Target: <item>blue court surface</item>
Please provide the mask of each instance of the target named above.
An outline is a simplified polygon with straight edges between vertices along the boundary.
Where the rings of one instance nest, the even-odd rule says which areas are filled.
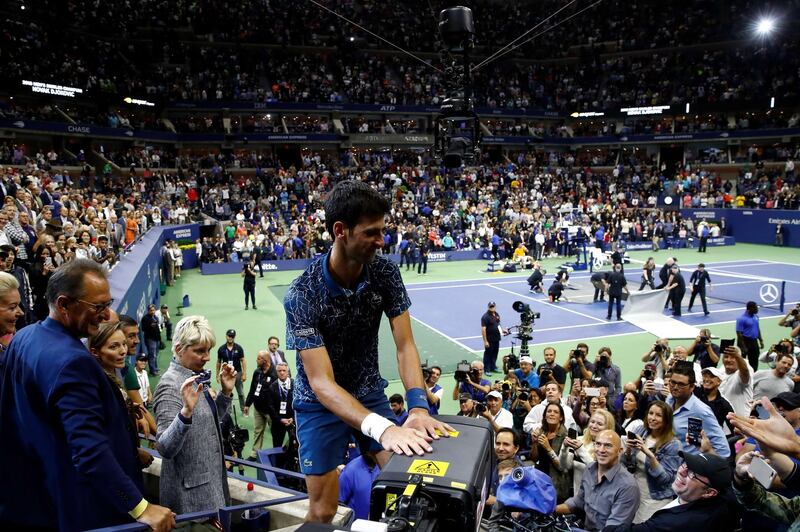
[[[571,301],[551,303],[545,295],[530,293],[526,281],[528,274],[487,274],[487,279],[410,284],[407,288],[413,303],[411,314],[417,323],[427,327],[467,350],[475,352],[483,350],[480,321],[489,301],[496,302],[503,327],[518,325],[520,316],[511,308],[514,301],[528,303],[532,311],[542,314],[534,323],[532,343],[536,344],[641,333],[641,329],[629,323],[606,320],[607,303],[591,303],[593,294],[589,272],[574,272],[570,277],[570,284],[575,289],[568,289],[563,293]],[[683,302],[681,321],[697,327],[733,321],[744,312],[745,301],[754,300],[762,307],[759,314],[763,318],[779,315],[780,291],[783,285],[786,310],[800,302],[800,264],[749,259],[745,260],[706,263],[706,267],[712,281],[711,288],[707,293],[710,315],[705,317],[698,297],[691,312],[687,311],[691,290],[688,280],[696,265],[684,268],[682,272],[687,282],[687,292]],[[624,267],[630,291],[639,289],[641,263],[633,263]],[[501,347],[511,347],[513,341],[518,344],[512,335],[502,338]],[[552,282],[555,271],[550,270],[545,277],[545,290]]]

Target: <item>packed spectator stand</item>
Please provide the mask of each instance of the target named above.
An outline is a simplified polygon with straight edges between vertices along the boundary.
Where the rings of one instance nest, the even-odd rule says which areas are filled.
[[[14,5],[0,42],[0,65],[7,83],[0,91],[1,128],[21,135],[0,140],[0,256],[4,270],[18,279],[22,312],[17,330],[48,316],[46,288],[55,267],[85,257],[109,270],[149,227],[209,218],[221,223],[218,236],[196,242],[201,263],[312,258],[328,250],[333,241],[324,224],[323,200],[337,182],[356,178],[371,183],[391,204],[382,253],[398,253],[404,242],[424,243],[432,251],[490,250],[496,240],[506,258],[521,244],[537,259],[575,254],[562,229],[578,226],[585,236],[604,226],[608,244],[668,241],[681,248],[700,235],[697,223],[658,203],[663,194],[677,197],[681,208],[800,209],[800,185],[793,162],[800,158],[799,40],[793,26],[800,15],[800,0],[781,3],[785,33],[755,42],[749,33],[750,18],[760,6],[751,1],[600,3],[575,23],[556,27],[544,37],[476,71],[476,108],[508,115],[483,114],[484,135],[511,141],[486,147],[477,165],[455,171],[442,168],[425,150],[381,140],[380,136],[431,135],[435,110],[447,93],[443,76],[327,13],[300,2],[139,2],[135,9],[117,0],[100,4]],[[776,499],[746,475],[754,444],[735,437],[722,415],[714,432],[725,432],[730,448],[705,433],[698,448],[706,455],[727,453],[740,461],[723,487],[704,469],[680,464],[676,398],[688,404],[693,393],[716,415],[726,386],[747,372],[740,349],[716,353],[719,371],[702,372],[703,382],[679,366],[688,349],[700,349],[698,341],[646,353],[661,374],[621,385],[607,380],[611,363],[591,354],[556,361],[577,377],[548,396],[547,385],[524,387],[528,372],[505,367],[509,389],[487,383],[513,415],[517,452],[557,480],[558,498],[572,512],[585,467],[595,461],[600,434],[609,429],[621,434],[622,463],[635,481],[642,504],[608,531],[649,520],[669,503],[692,502],[679,491],[692,482],[713,499],[726,492],[725,521],[709,503],[703,523],[710,530],[785,530],[761,514],[775,515]],[[441,67],[434,30],[438,2],[324,1],[345,16]],[[780,320],[791,339],[765,338],[764,378],[786,384],[786,391],[771,396],[773,420],[800,431],[800,380],[795,367],[781,374],[781,350],[796,356],[800,348],[800,320],[795,310]],[[493,0],[475,0],[480,61],[563,3],[521,1],[500,9]],[[20,132],[25,121],[95,126],[121,131],[167,133],[184,142],[133,141],[86,134],[66,136]],[[22,90],[21,81],[33,79],[81,88],[86,93],[78,100],[40,98]],[[770,455],[791,496],[796,494],[794,469],[752,422],[744,428]],[[624,144],[633,135],[675,137],[682,154],[667,161],[657,145]],[[672,104],[669,116],[575,116],[583,113]],[[477,417],[472,388],[455,394],[463,415]],[[721,135],[708,142],[691,142],[693,133],[753,134],[734,144]],[[336,142],[289,150],[284,146],[314,139],[337,135]],[[153,107],[140,108],[124,103],[123,96],[146,99]],[[416,106],[408,113],[381,112],[383,106]],[[376,135],[361,147],[349,144],[348,137]],[[669,426],[649,424],[654,408]],[[250,143],[249,135],[275,135],[275,139]],[[583,434],[567,435],[570,418]],[[345,107],[360,104],[374,106],[363,112]],[[604,139],[596,145],[581,145],[590,138]],[[473,364],[480,385],[482,367]]]

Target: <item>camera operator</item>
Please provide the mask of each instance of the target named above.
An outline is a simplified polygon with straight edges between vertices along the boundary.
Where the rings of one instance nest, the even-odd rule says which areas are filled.
[[[596,366],[585,359],[588,352],[588,345],[584,343],[579,343],[574,350],[570,351],[568,360],[563,366],[564,370],[570,374],[572,383],[576,380],[591,379]]]
[[[470,417],[477,417],[478,414],[475,408],[475,402],[470,394],[463,393],[458,396],[459,404],[459,412],[455,415],[459,416]]]
[[[711,331],[706,328],[700,330],[700,334],[695,339],[691,346],[687,350],[687,355],[690,356],[694,355],[693,363],[699,363],[702,369],[717,366],[720,358],[720,346],[711,342]]]
[[[663,378],[665,370],[668,366],[668,360],[671,355],[668,338],[659,338],[648,350],[642,357],[642,362],[649,363],[653,363],[655,366],[655,378]]]
[[[782,327],[788,327],[791,329],[790,336],[795,340],[793,340],[796,346],[800,347],[800,304],[797,304],[795,308],[791,309],[787,314],[778,321],[778,325]]]
[[[515,385],[514,394],[510,409],[514,420],[514,429],[520,433],[523,433],[523,427],[525,418],[534,406],[534,394],[532,390],[522,383]],[[537,400],[540,396],[536,395]]]
[[[485,404],[477,403],[475,408],[479,415],[487,419],[496,433],[502,428],[513,428],[513,417],[511,412],[502,407],[502,394],[496,390],[492,390],[487,395]]]
[[[792,367],[789,373],[795,383],[799,381],[796,377],[798,364],[797,355],[800,349],[795,349],[794,343],[789,339],[782,339],[782,340],[774,344],[759,357],[759,361],[762,362],[767,363],[771,369],[774,369],[777,356],[787,353],[793,356],[794,360]]]
[[[496,310],[496,303],[492,301],[488,303],[488,309],[481,318],[481,332],[485,348],[482,367],[485,367],[488,376],[497,371],[496,363],[499,349],[499,345],[502,334],[507,334],[507,330],[503,329],[500,324],[500,317]]]
[[[608,392],[607,396],[612,404],[614,403],[622,389],[621,378],[621,369],[611,362],[612,352],[610,348],[605,346],[600,348],[595,359],[595,365],[594,378],[599,378],[605,381],[608,385]]]
[[[431,415],[438,415],[442,397],[443,397],[443,388],[438,383],[442,371],[439,366],[432,366],[427,369],[423,368],[423,375],[426,385],[426,392],[429,409]]]
[[[541,363],[537,368],[537,374],[539,375],[541,384],[548,382],[548,373],[561,386],[562,390],[566,383],[566,372],[563,367],[559,365],[555,362],[556,356],[556,348],[549,346],[544,348],[543,353],[544,362]]]
[[[470,367],[470,371],[466,373],[464,380],[459,380],[457,375],[456,385],[452,393],[453,400],[458,399],[460,395],[465,393],[470,395],[472,399],[478,402],[484,402],[486,397],[491,388],[491,383],[489,380],[482,378],[484,366],[482,362],[476,360],[471,363]]]

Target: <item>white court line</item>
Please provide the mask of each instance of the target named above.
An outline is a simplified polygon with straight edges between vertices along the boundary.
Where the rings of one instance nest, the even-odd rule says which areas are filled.
[[[800,264],[796,263],[785,262],[779,261],[774,261],[763,259],[752,259],[758,261],[763,264],[771,264],[786,265],[800,267]]]
[[[440,335],[446,339],[454,343],[465,350],[469,352],[473,352],[473,350],[464,344],[430,325],[420,319],[415,317],[412,314],[411,318],[420,324]]]
[[[594,323],[574,325],[560,327],[538,328],[534,327],[534,333],[541,332],[551,331],[556,330],[566,330],[575,328],[590,327],[596,327],[600,325],[618,325],[623,322],[609,321],[605,321],[601,324]],[[482,338],[482,336],[478,335],[477,336],[461,337],[455,339],[457,340],[466,340]]]
[[[513,294],[513,295],[531,300],[535,302],[563,310],[604,324],[609,322],[604,320],[570,309],[560,306],[545,300],[539,299],[534,298],[529,296],[510,291],[490,284],[489,286],[498,290]]]

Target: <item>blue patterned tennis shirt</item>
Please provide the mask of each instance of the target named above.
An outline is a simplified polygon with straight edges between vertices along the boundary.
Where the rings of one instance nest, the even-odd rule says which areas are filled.
[[[378,364],[378,335],[382,313],[391,319],[405,312],[411,304],[397,265],[387,258],[379,256],[365,266],[354,290],[343,288],[331,277],[328,267],[330,252],[312,263],[301,276],[293,281],[284,299],[287,348],[297,350],[297,376],[294,394],[294,402],[318,403],[318,399],[311,388],[299,352],[325,346],[332,365],[335,381],[358,400],[387,386],[387,382],[380,376]]]

